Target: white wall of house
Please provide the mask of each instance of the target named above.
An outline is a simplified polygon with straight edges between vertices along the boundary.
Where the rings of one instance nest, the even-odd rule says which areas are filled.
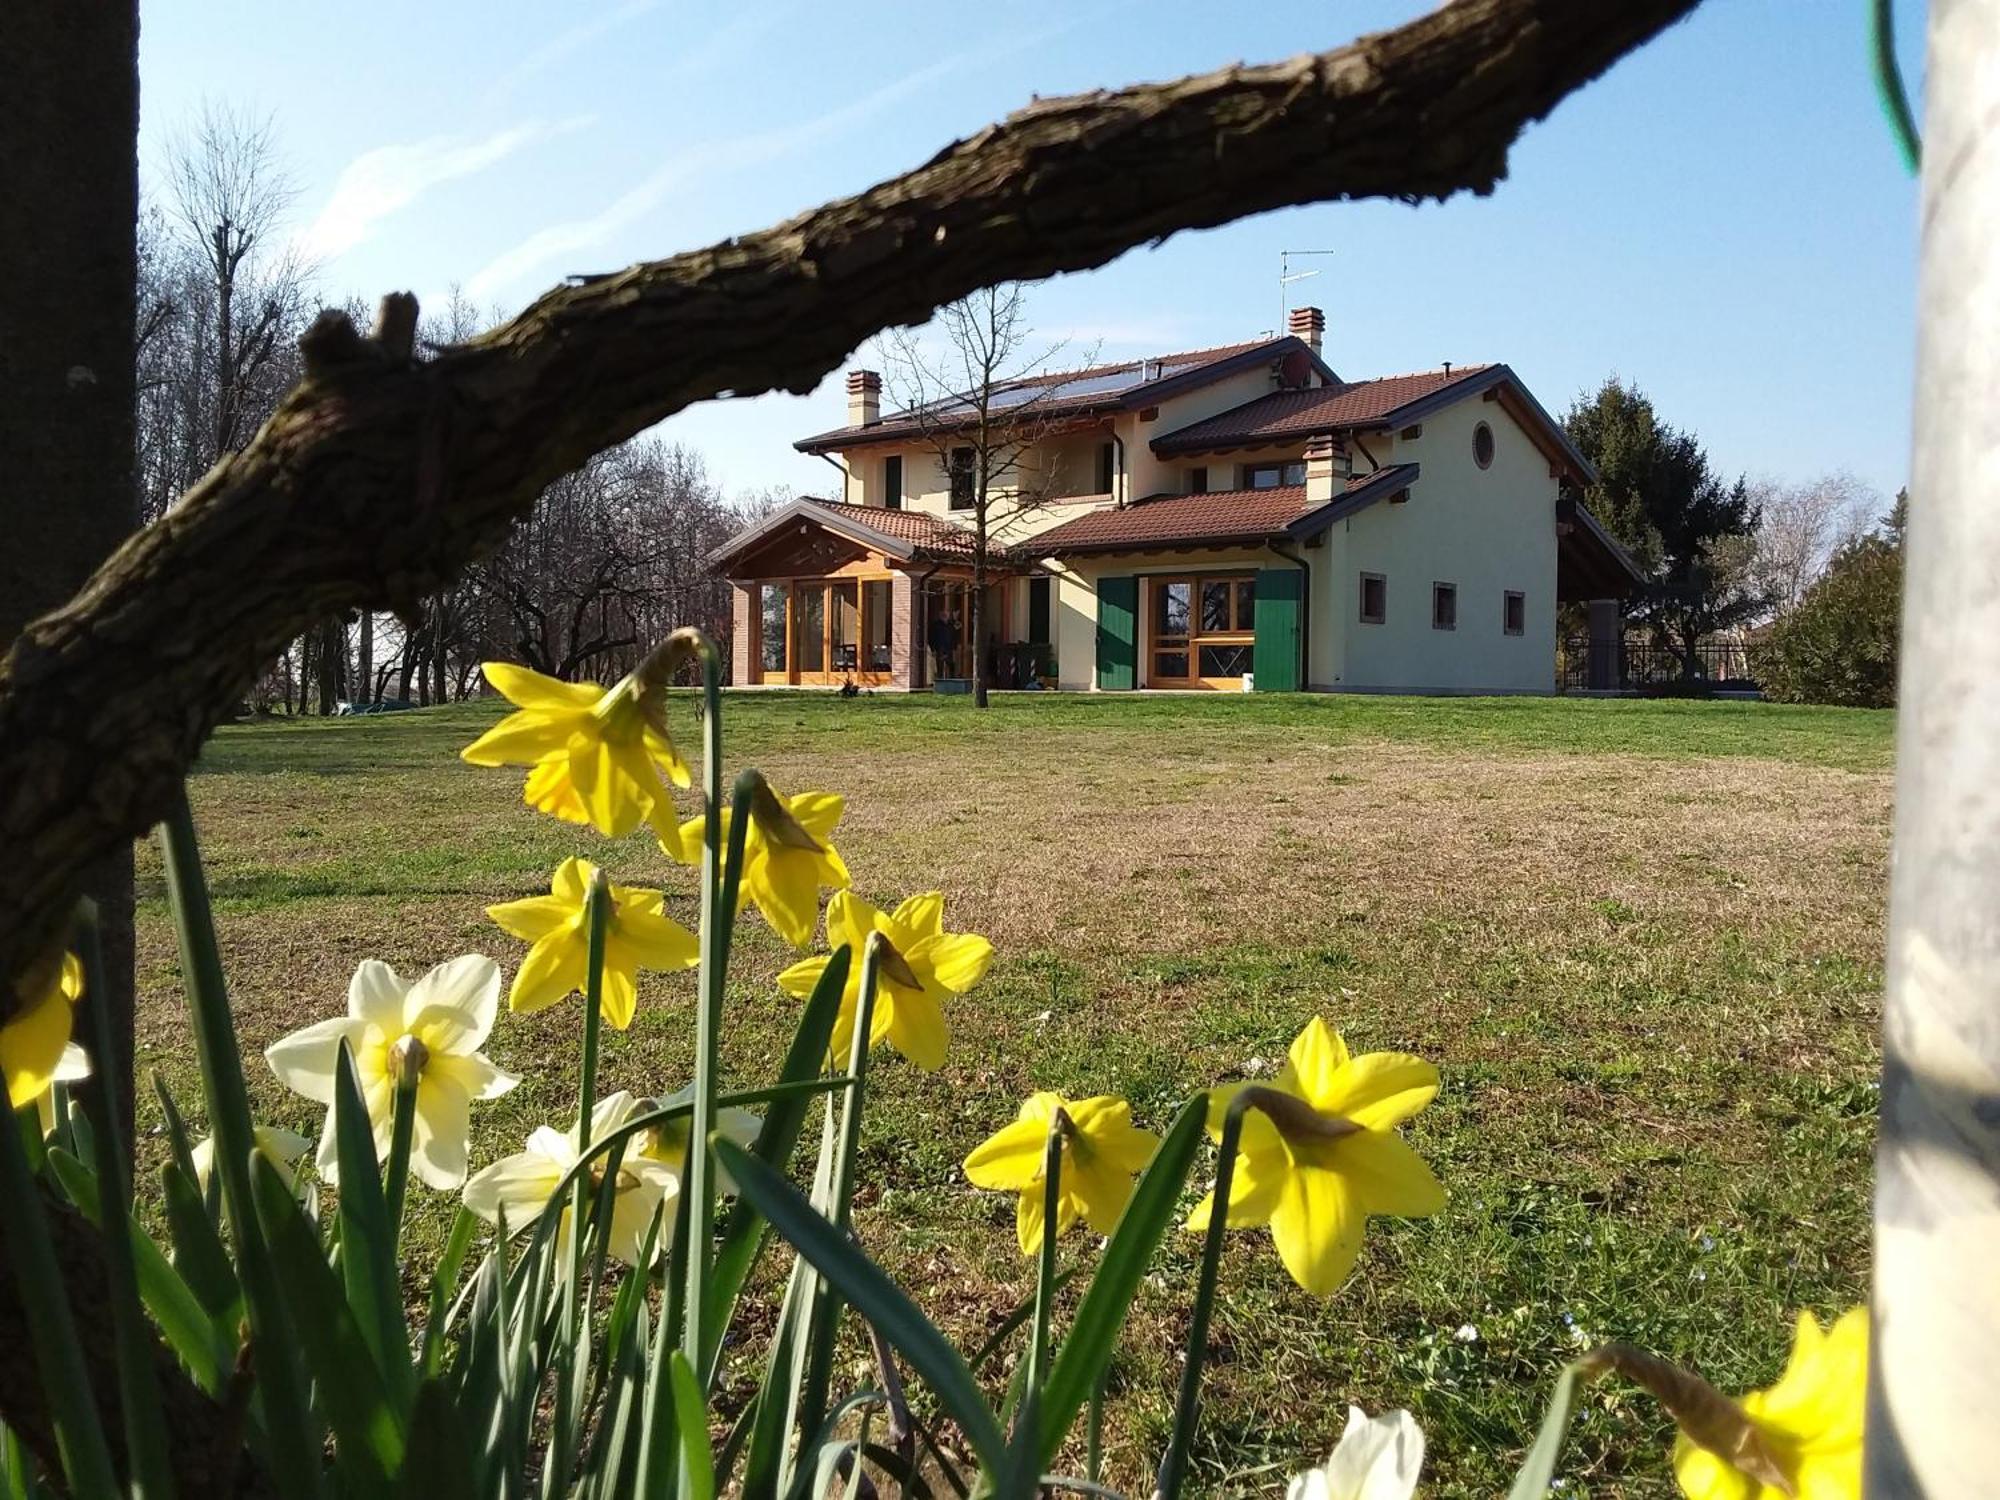
[[[1324,556],[1327,577],[1316,592],[1313,629],[1325,649],[1314,653],[1313,685],[1345,690],[1547,692],[1554,689],[1557,483],[1543,454],[1499,405],[1473,396],[1425,418],[1419,439],[1369,445],[1384,462],[1418,462],[1423,471],[1406,504],[1378,503],[1332,528]],[[1366,571],[1386,579],[1387,617],[1382,625],[1360,621],[1361,574]],[[1441,631],[1432,626],[1433,584],[1450,583],[1457,589],[1457,628]],[[1524,594],[1524,633],[1510,636],[1503,629],[1504,592]],[[1494,462],[1483,471],[1474,459],[1474,433],[1481,422],[1494,433]]]

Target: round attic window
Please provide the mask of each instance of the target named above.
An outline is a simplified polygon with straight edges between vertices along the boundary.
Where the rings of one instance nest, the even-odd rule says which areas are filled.
[[[1473,438],[1473,446],[1475,459],[1479,468],[1484,469],[1489,468],[1494,458],[1495,449],[1493,433],[1489,425],[1482,421],[1476,426]]]

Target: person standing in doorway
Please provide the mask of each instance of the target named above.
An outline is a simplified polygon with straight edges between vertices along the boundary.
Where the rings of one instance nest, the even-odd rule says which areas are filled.
[[[931,615],[927,635],[927,642],[932,654],[933,680],[954,676],[953,665],[956,630],[948,610],[939,609]]]

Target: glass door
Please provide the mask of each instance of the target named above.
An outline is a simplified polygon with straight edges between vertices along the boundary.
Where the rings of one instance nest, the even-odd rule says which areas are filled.
[[[827,587],[824,583],[802,582],[793,586],[793,631],[797,673],[801,677],[823,677],[826,672],[826,605]]]
[[[1147,687],[1240,689],[1242,676],[1253,669],[1255,576],[1231,575],[1195,575],[1151,579],[1150,632]]]
[[[760,680],[781,682],[789,680],[788,620],[790,589],[785,584],[766,584],[761,586],[760,617]]]
[[[853,675],[859,667],[860,620],[857,582],[850,580],[832,582],[828,587],[828,648],[831,673],[841,676]]]
[[[1193,685],[1191,670],[1191,634],[1193,583],[1191,579],[1157,579],[1152,581],[1151,649],[1149,685],[1188,687]]]

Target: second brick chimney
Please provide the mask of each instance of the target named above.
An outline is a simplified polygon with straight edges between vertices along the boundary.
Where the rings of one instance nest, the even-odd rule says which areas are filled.
[[[849,426],[865,426],[879,423],[881,416],[881,375],[876,371],[857,369],[847,374],[848,420]]]
[[[1321,352],[1325,327],[1325,316],[1323,310],[1317,307],[1306,306],[1294,309],[1289,313],[1288,332],[1306,342],[1315,353]]]
[[[1331,436],[1311,439],[1305,450],[1306,478],[1306,500],[1309,507],[1329,503],[1345,490],[1352,471],[1352,460],[1344,442]]]

